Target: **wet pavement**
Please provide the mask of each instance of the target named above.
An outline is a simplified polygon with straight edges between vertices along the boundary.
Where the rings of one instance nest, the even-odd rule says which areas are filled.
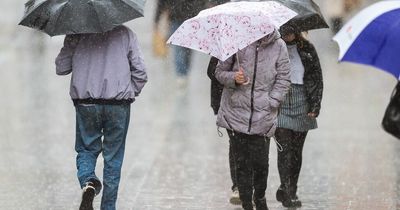
[[[205,74],[209,57],[198,53],[194,55],[192,69],[187,89],[178,88],[170,59],[154,58],[151,51],[151,38],[154,1],[148,1],[145,18],[131,22],[127,25],[137,32],[146,60],[150,81],[132,107],[131,123],[127,143],[117,209],[153,210],[163,209],[182,210],[234,210],[239,208],[228,203],[230,192],[230,182],[228,166],[228,145],[227,136],[220,138],[217,133],[215,119],[209,106],[209,80]],[[81,193],[76,176],[74,142],[75,119],[73,106],[68,94],[70,77],[55,76],[54,60],[62,44],[63,37],[52,38],[29,29],[15,26],[23,11],[23,0],[3,0],[0,4],[0,76],[0,209],[58,209],[78,209]],[[310,132],[305,145],[303,167],[300,177],[298,194],[303,202],[303,209],[387,210],[400,209],[400,143],[381,129],[380,122],[396,80],[388,74],[372,68],[351,64],[337,64],[337,46],[331,40],[332,35],[328,29],[310,33],[309,37],[315,44],[320,55],[324,75],[325,89],[318,129]],[[267,198],[270,209],[285,209],[273,198],[279,183],[276,164],[276,146],[271,142],[270,163],[270,173],[268,181]],[[101,178],[102,158],[98,162],[98,174]],[[95,204],[99,208],[99,197]]]

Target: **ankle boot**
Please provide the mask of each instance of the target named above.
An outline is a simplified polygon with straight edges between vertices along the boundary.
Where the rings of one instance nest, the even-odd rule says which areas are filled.
[[[256,210],[268,210],[266,199],[265,197],[264,197],[260,199],[254,198],[254,202],[256,207]]]
[[[276,197],[277,201],[281,202],[283,206],[288,208],[293,207],[301,207],[302,205],[301,201],[299,200],[298,199],[296,194],[295,193],[292,197],[286,190],[284,190],[281,185],[281,187],[279,187],[276,193]]]
[[[242,206],[244,210],[253,210],[253,206],[252,202],[242,202]]]

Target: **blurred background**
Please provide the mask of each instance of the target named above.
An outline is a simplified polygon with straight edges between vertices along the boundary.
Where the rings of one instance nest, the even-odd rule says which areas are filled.
[[[148,70],[149,82],[133,106],[117,207],[121,209],[154,210],[161,209],[186,210],[227,210],[239,208],[228,203],[231,187],[228,164],[228,136],[219,137],[210,103],[210,81],[206,74],[209,57],[199,53],[194,53],[191,70],[186,88],[177,84],[171,55],[165,58],[154,57],[152,50],[152,41],[155,0],[148,0],[144,18],[134,20],[127,24],[138,36]],[[80,202],[81,193],[76,176],[74,143],[75,127],[74,108],[69,96],[69,76],[56,76],[54,60],[62,46],[64,36],[50,37],[40,32],[17,25],[24,13],[24,0],[1,0],[0,8],[0,209],[77,209]],[[383,131],[380,124],[392,91],[397,82],[392,76],[382,71],[364,66],[337,62],[338,52],[337,44],[332,41],[333,31],[329,29],[311,31],[307,36],[315,45],[319,54],[323,71],[325,88],[321,114],[318,119],[319,129],[311,131],[305,144],[303,166],[299,182],[299,195],[303,202],[303,209],[328,209],[375,210],[400,209],[400,142]],[[375,1],[365,0],[350,8],[336,7],[340,1],[316,0],[328,20],[345,22],[351,15]],[[270,209],[284,209],[275,199],[275,192],[279,185],[276,163],[276,145],[271,141],[270,158],[270,173],[268,181],[267,199]],[[98,208],[100,199],[96,199],[96,208]],[[103,165],[100,157],[98,164]]]

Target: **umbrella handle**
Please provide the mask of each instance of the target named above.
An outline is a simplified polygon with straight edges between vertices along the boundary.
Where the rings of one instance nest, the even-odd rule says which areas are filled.
[[[240,65],[238,53],[235,54],[238,67],[238,70],[240,70]]]
[[[238,71],[240,71],[240,67],[241,69],[240,65],[238,53],[236,53],[235,57],[236,55],[236,59],[238,67]],[[250,84],[250,78],[246,76],[247,80],[246,82],[241,85],[246,85]]]

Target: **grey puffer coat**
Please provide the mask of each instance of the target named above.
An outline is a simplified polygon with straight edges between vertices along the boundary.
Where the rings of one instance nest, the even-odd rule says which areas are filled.
[[[218,112],[217,123],[218,126],[249,135],[260,135],[270,137],[274,135],[276,126],[278,108],[288,90],[290,86],[290,69],[288,53],[285,42],[280,37],[279,32],[275,30],[274,32],[245,48],[237,53],[238,59],[230,58],[223,62],[218,63],[215,76],[220,83],[224,85],[220,108]],[[240,65],[244,70],[244,74],[251,81],[246,85],[237,85],[235,82],[235,72],[238,71],[238,60]]]

